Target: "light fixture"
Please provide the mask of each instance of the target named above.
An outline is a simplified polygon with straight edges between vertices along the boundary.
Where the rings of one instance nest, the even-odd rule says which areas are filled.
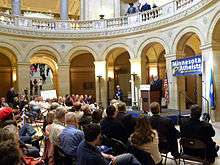
[[[98,81],[98,90],[99,96],[98,103],[99,107],[102,107],[102,103],[101,94],[101,81],[102,75],[97,75]]]
[[[12,72],[12,80],[14,83],[17,79],[16,69],[13,69]]]
[[[137,73],[134,72],[130,75],[132,75],[133,83],[133,91],[134,95],[133,100],[132,110],[133,110],[137,111],[138,109],[136,96],[136,92],[135,85]]]

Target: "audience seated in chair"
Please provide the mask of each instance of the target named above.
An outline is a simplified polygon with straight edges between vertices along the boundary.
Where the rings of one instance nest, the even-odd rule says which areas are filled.
[[[101,124],[101,130],[102,134],[106,135],[107,137],[114,138],[123,142],[123,143],[127,143],[128,138],[128,134],[126,129],[122,123],[118,120],[116,118],[117,113],[116,112],[116,108],[113,106],[111,105],[107,107],[106,111],[107,117],[102,120],[100,124]]]
[[[77,129],[77,120],[74,112],[67,112],[69,113],[65,114],[65,118],[66,128],[65,127],[60,135],[60,143],[59,147],[61,148],[64,154],[70,157],[75,158],[76,158],[76,151],[79,144],[84,138],[84,134],[81,130]]]
[[[179,132],[175,127],[171,119],[164,117],[160,116],[160,107],[159,103],[155,102],[153,102],[152,104],[151,102],[150,108],[153,115],[153,116],[150,117],[150,122],[153,129],[157,130],[159,137],[159,148],[160,152],[165,151],[163,150],[171,152],[172,156],[176,157],[175,158],[179,156],[177,139],[179,135]]]
[[[0,130],[0,142],[5,141],[11,140],[13,144],[18,149],[19,147],[20,159],[20,163],[24,163],[25,165],[26,160],[29,159],[29,163],[30,162],[34,161],[39,163],[39,165],[42,165],[43,163],[39,156],[39,150],[38,150],[33,147],[29,145],[23,144],[25,143],[20,143],[19,139],[19,135],[17,127],[13,125],[7,125],[7,126]],[[7,157],[10,153],[9,149],[8,152],[4,151],[4,153]],[[13,154],[16,154],[17,151],[13,151],[16,152]],[[10,165],[14,163],[9,163]],[[5,163],[6,165],[8,164],[6,163]],[[3,157],[2,155],[1,158]],[[2,164],[1,162],[0,164]]]
[[[150,153],[146,152],[145,151],[138,148],[133,145],[130,145],[128,148],[129,153],[133,154],[138,160],[142,165],[155,165],[155,163],[153,159],[152,158]]]
[[[21,159],[22,155],[20,151],[19,150],[18,135],[17,133],[17,138],[15,138],[14,134],[5,129],[0,129],[0,164],[3,165],[17,165],[21,163]]]
[[[87,104],[83,106],[82,105],[83,115],[80,119],[79,121],[79,125],[82,127],[85,125],[90,124],[92,122],[92,118],[90,106]]]
[[[97,124],[93,124],[93,123],[85,126],[84,129],[85,140],[82,141],[79,146],[77,150],[77,164],[80,165],[109,165],[113,164],[122,165],[141,165],[139,161],[131,154],[124,154],[116,156],[111,156],[113,155],[106,154],[99,152],[98,148],[96,147],[99,145],[101,145],[101,129],[99,125]]]
[[[62,107],[58,107],[55,112],[55,118],[52,125],[51,126],[49,136],[50,141],[52,144],[59,145],[59,139],[60,141],[59,137],[65,127],[64,128],[65,120],[65,114],[67,113],[66,109]]]
[[[135,118],[133,118],[131,114],[128,114],[126,108],[126,104],[123,102],[119,102],[118,106],[117,104],[118,109],[117,116],[116,114],[116,119],[118,119],[123,124],[127,131],[129,137],[134,131],[134,129],[136,122]]]
[[[51,126],[53,122],[54,118],[54,111],[49,111],[51,112],[48,112],[46,117],[45,120],[43,128],[44,138],[45,136],[44,141],[45,143],[43,155],[43,160],[44,160],[46,164],[51,165],[55,164],[54,163],[54,147],[52,143],[50,142],[49,137]]]
[[[219,148],[213,140],[212,137],[216,136],[215,135],[215,131],[210,123],[209,123],[205,121],[200,121],[201,113],[202,110],[201,109],[198,105],[192,105],[190,109],[191,109],[191,117],[188,119],[182,120],[181,123],[180,128],[181,134],[181,138],[185,137],[188,138],[192,138],[200,140],[204,142],[207,146],[207,157],[208,161],[212,163],[215,161],[215,157],[217,157],[217,152],[219,149]],[[196,155],[197,155],[200,154],[195,151],[183,151],[189,154]]]
[[[155,164],[160,165],[162,164],[162,159],[161,154],[160,154],[158,145],[159,143],[159,139],[157,133],[157,131],[152,129],[148,118],[145,116],[140,116],[137,121],[137,122],[134,133],[130,135],[130,141],[131,145],[138,149],[148,153],[150,154],[155,163]]]
[[[102,119],[102,111],[100,110],[95,110],[92,114],[92,123],[100,124],[100,123]]]

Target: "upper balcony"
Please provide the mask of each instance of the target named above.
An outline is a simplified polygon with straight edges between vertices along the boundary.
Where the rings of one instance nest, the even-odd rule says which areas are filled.
[[[137,32],[161,28],[161,26],[167,25],[175,22],[193,14],[197,12],[202,9],[210,3],[216,0],[174,0],[174,1],[148,11],[124,16],[117,18],[109,19],[105,19],[86,21],[62,21],[58,20],[46,19],[31,18],[19,16],[13,16],[5,14],[0,13],[0,32],[3,33],[20,35],[25,36],[30,36],[56,38],[87,38],[115,36],[122,35],[126,35],[130,33],[137,33]]]

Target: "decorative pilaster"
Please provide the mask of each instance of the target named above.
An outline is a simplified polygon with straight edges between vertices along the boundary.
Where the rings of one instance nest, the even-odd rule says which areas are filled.
[[[69,76],[70,70],[70,65],[58,65],[58,83],[57,88],[58,86],[58,90],[57,92],[59,96],[65,96],[66,94],[70,94],[70,74]]]
[[[26,89],[26,87],[29,91],[30,89],[30,65],[32,64],[28,63],[18,63],[17,66],[17,83],[18,93],[20,94],[24,94],[24,89]]]

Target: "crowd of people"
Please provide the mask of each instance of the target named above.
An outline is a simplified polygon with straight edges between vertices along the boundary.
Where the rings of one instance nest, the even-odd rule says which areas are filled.
[[[160,104],[156,102],[151,103],[150,108],[152,115],[139,113],[139,117],[134,117],[127,111],[125,103],[119,100],[112,100],[109,106],[104,110],[100,109],[93,101],[91,96],[84,95],[68,95],[51,100],[44,101],[41,96],[35,96],[32,100],[28,100],[25,96],[19,96],[20,99],[14,99],[18,97],[14,89],[10,89],[8,96],[1,99],[0,110],[0,120],[1,124],[0,133],[0,164],[9,165],[28,164],[28,162],[51,165],[71,165],[75,163],[78,165],[144,165],[162,165],[162,154],[165,147],[176,160],[180,157],[180,152],[178,146],[178,139],[183,137],[190,138],[196,138],[203,141],[207,146],[207,159],[210,164],[214,162],[219,148],[211,138],[216,134],[210,122],[200,121],[201,109],[196,105],[191,106],[191,117],[181,121],[180,127],[180,131],[176,129],[174,124],[170,118],[160,116]],[[42,136],[37,132],[35,127],[39,127],[42,131]],[[200,154],[200,152],[185,150],[191,154]],[[44,151],[40,152],[43,147]]]

